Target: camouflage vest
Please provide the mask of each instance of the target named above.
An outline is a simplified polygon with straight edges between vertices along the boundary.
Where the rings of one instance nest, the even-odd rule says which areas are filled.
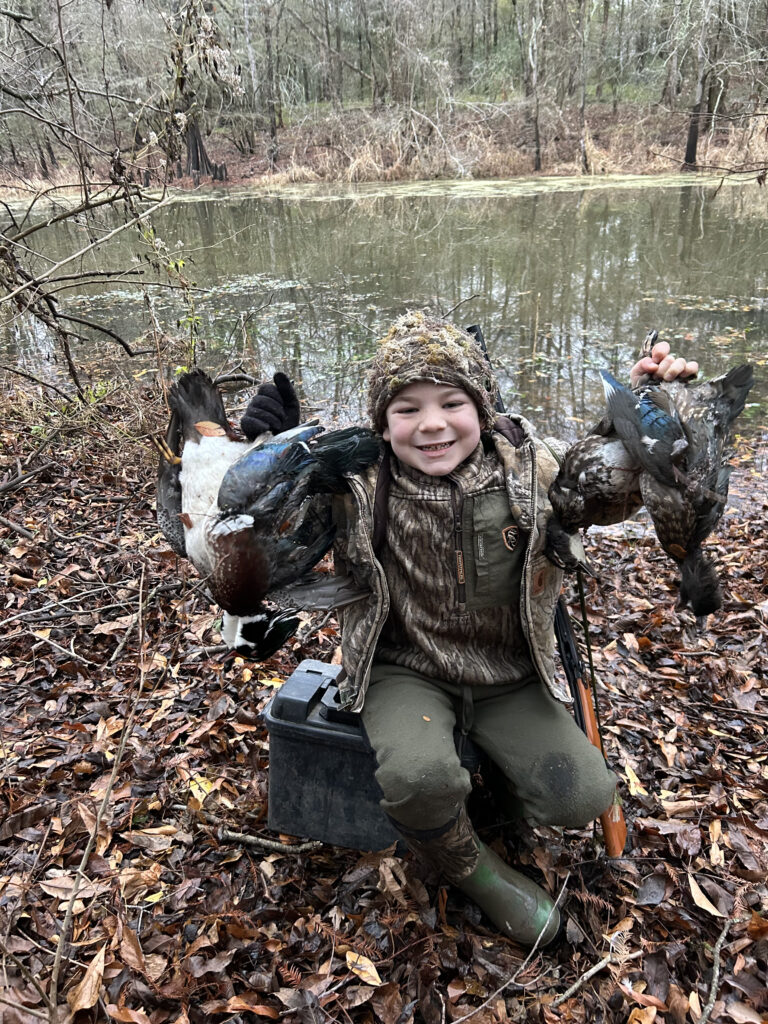
[[[491,437],[503,469],[511,517],[521,532],[528,537],[520,580],[520,622],[536,673],[558,700],[569,701],[568,689],[554,674],[554,608],[561,588],[562,574],[544,555],[547,519],[552,514],[546,491],[558,470],[558,459],[566,448],[558,442],[545,442],[535,437],[532,426],[521,416],[499,417]],[[360,476],[349,478],[350,493],[334,498],[334,517],[338,530],[333,554],[337,573],[350,575],[358,586],[368,588],[371,596],[340,609],[343,671],[339,684],[343,705],[357,711],[362,707],[378,640],[389,613],[390,595],[385,571],[376,554],[386,527],[386,509],[374,508],[382,463]],[[378,487],[379,495],[386,494],[387,487]]]

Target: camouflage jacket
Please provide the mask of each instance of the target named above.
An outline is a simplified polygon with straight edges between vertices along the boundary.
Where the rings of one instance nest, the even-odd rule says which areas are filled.
[[[531,425],[521,416],[498,417],[491,437],[503,469],[512,519],[528,539],[522,570],[520,594],[520,619],[535,670],[557,700],[570,700],[566,686],[554,677],[554,608],[562,585],[562,574],[544,554],[547,521],[552,512],[546,492],[558,470],[559,460],[567,449],[563,443],[538,439]],[[362,707],[378,640],[389,614],[390,596],[385,570],[376,555],[383,511],[374,508],[381,467],[379,463],[364,474],[349,478],[350,492],[334,499],[334,517],[337,528],[334,556],[337,573],[350,575],[358,587],[371,591],[369,596],[340,609],[343,673],[339,681],[340,697],[345,707],[358,711]]]

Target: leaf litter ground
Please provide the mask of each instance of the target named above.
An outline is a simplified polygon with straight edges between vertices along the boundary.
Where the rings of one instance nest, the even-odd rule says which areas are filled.
[[[699,632],[691,618],[674,612],[674,571],[644,522],[591,534],[591,557],[601,576],[586,593],[609,760],[620,776],[630,836],[626,857],[609,862],[593,830],[531,829],[497,823],[481,790],[476,805],[486,813],[485,839],[563,897],[566,942],[533,957],[489,928],[475,907],[391,849],[367,854],[272,835],[266,827],[269,749],[261,714],[274,691],[305,656],[331,661],[338,646],[337,624],[307,617],[298,638],[267,664],[250,664],[221,647],[218,614],[193,570],[172,555],[154,520],[154,459],[148,436],[163,424],[162,406],[149,391],[73,411],[20,391],[5,401],[2,435],[8,457],[0,484],[5,619],[0,653],[3,769],[0,814],[0,1020],[7,1024],[46,1020],[166,1022],[273,1019],[396,1023],[457,1021],[755,1022],[768,1020],[767,779],[768,558],[766,448],[756,444],[739,447],[728,509],[711,544],[727,586],[726,607]]]

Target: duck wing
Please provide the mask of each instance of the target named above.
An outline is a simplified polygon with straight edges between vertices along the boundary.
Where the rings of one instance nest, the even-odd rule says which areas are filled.
[[[688,447],[688,439],[676,407],[667,392],[659,385],[650,385],[633,391],[622,384],[607,371],[601,370],[606,402],[615,434],[620,438],[631,457],[646,471],[653,474],[664,483],[671,485],[675,482],[675,468],[680,462]]]
[[[733,422],[744,409],[747,396],[755,380],[751,364],[743,364],[712,380],[699,383],[673,382],[657,386],[664,389],[684,428],[688,442],[684,457],[676,468],[674,485],[667,485],[660,480],[658,473],[643,473],[640,479],[641,492],[662,548],[681,566],[680,606],[689,605],[697,616],[703,616],[717,610],[722,605],[722,593],[715,568],[700,547],[717,525],[727,503],[730,469],[726,460]]]

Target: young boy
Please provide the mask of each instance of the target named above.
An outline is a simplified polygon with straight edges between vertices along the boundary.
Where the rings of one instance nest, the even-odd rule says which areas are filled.
[[[553,618],[563,574],[545,555],[546,522],[551,513],[547,492],[565,445],[539,439],[523,416],[498,417],[494,411],[496,383],[474,337],[444,321],[416,312],[400,318],[381,342],[369,375],[368,410],[371,422],[387,444],[382,462],[349,481],[350,492],[333,500],[337,539],[334,551],[335,571],[350,576],[371,595],[340,610],[343,671],[339,686],[343,704],[360,713],[377,761],[383,808],[408,846],[479,905],[500,931],[524,944],[551,942],[559,930],[559,914],[548,894],[511,867],[479,840],[465,809],[471,783],[453,742],[456,727],[489,755],[511,785],[523,816],[533,823],[581,827],[602,813],[613,801],[616,779],[565,708],[566,693],[554,676]],[[669,378],[695,371],[695,365],[668,356],[668,347],[657,346],[653,356],[632,368],[635,376],[647,370]]]

